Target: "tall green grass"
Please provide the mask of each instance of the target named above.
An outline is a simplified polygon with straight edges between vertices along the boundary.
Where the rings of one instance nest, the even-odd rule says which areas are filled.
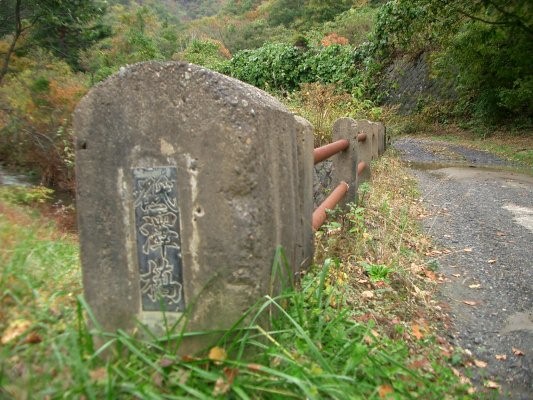
[[[337,399],[410,398],[438,399],[466,397],[466,389],[446,366],[442,365],[437,354],[428,349],[426,368],[412,366],[413,356],[407,343],[400,337],[395,339],[379,332],[374,322],[358,322],[354,317],[357,311],[347,303],[348,283],[335,280],[342,268],[339,260],[329,258],[303,276],[296,291],[288,281],[281,285],[281,294],[260,299],[230,330],[217,332],[217,341],[200,353],[185,355],[179,345],[186,336],[209,334],[213,332],[183,332],[172,326],[162,338],[154,337],[140,325],[136,335],[124,331],[104,332],[99,328],[81,294],[76,242],[69,237],[58,235],[53,226],[44,226],[41,218],[26,218],[27,210],[0,203],[0,237],[3,243],[0,255],[1,313],[0,334],[4,337],[13,327],[13,321],[26,321],[25,328],[14,338],[2,344],[0,352],[0,398],[31,399],[209,399],[217,398],[240,399]],[[286,263],[280,250],[277,255],[272,279],[291,276],[284,271]]]

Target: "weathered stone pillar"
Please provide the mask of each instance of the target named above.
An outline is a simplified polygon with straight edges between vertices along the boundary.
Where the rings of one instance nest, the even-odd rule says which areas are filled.
[[[371,129],[369,130],[371,131],[372,143],[371,147],[372,149],[372,159],[373,161],[378,159],[379,157],[379,152],[380,134],[378,124],[375,122],[368,121],[370,124]]]
[[[333,164],[333,183],[332,187],[334,188],[342,181],[346,182],[349,186],[348,192],[339,205],[344,206],[348,203],[357,202],[357,174],[358,152],[358,145],[356,121],[351,118],[339,118],[334,122],[332,138],[333,142],[342,139],[347,139],[349,142],[349,148],[331,157]]]
[[[300,212],[301,218],[301,234],[302,232],[301,243],[297,246],[301,247],[300,265],[295,265],[299,271],[306,270],[312,262],[314,250],[314,233],[312,227],[312,215],[314,207],[313,194],[313,170],[314,128],[309,121],[301,117],[296,116],[296,120],[299,124],[299,128],[297,132],[299,165],[299,187],[301,203],[301,208]]]
[[[378,156],[382,156],[384,152],[386,147],[386,137],[385,128],[384,124],[380,122],[376,122],[378,134]]]
[[[311,200],[312,151],[306,157],[310,128],[296,118],[279,102],[264,92],[239,81],[191,64],[176,62],[163,63],[149,62],[128,67],[91,90],[78,105],[74,117],[74,127],[76,136],[77,202],[85,296],[97,319],[105,330],[130,329],[139,320],[156,332],[162,331],[164,318],[171,324],[184,313],[188,313],[188,331],[228,328],[253,304],[278,285],[270,283],[273,258],[277,247],[282,245],[295,272],[309,261],[310,252],[308,241],[312,238],[310,205]],[[191,351],[199,346],[199,341],[188,343]]]
[[[357,186],[364,182],[369,181],[371,176],[370,167],[372,159],[372,136],[373,138],[371,122],[366,120],[358,120],[356,123],[356,131],[358,135],[358,163],[357,182]]]

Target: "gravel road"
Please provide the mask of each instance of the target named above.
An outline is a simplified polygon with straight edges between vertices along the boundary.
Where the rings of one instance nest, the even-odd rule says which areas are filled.
[[[473,368],[472,380],[480,392],[489,392],[502,399],[533,399],[533,170],[522,173],[513,170],[514,165],[488,153],[442,142],[413,138],[400,138],[393,145],[410,165],[414,176],[418,179],[423,201],[429,214],[423,221],[424,227],[440,247],[448,249],[449,253],[436,256],[435,261],[446,280],[440,286],[440,293],[450,315],[452,323],[449,339],[455,345],[471,353],[478,366]],[[501,385],[500,389],[489,389],[490,381]]]

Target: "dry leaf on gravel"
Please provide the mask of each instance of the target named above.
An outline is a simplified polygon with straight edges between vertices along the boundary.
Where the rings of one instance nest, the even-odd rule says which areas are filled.
[[[473,248],[466,248],[462,250],[465,252],[472,252],[473,250]]]
[[[461,274],[452,274],[452,276],[457,278],[461,276]]]
[[[379,396],[380,398],[384,398],[393,393],[394,391],[391,385],[385,384],[386,385],[381,385],[378,390]]]
[[[481,284],[472,284],[468,286],[470,287],[468,288],[475,289],[480,288],[481,286]]]
[[[412,332],[414,337],[418,340],[422,339],[424,336],[422,332],[421,333],[420,328],[418,324],[412,324]]]
[[[473,361],[475,366],[479,368],[485,368],[487,367],[487,363],[483,361],[479,360],[475,360]]]
[[[478,303],[479,302],[467,300],[463,300],[462,303],[472,306],[476,306]]]
[[[1,344],[6,344],[22,335],[28,330],[31,325],[31,321],[20,319],[12,321],[4,332],[1,339]]]
[[[486,388],[495,389],[500,389],[501,386],[497,383],[493,381],[489,380],[485,382],[484,385]]]
[[[361,294],[362,297],[365,298],[369,299],[374,297],[374,292],[372,291],[363,291]]]
[[[513,346],[512,351],[515,356],[524,356],[524,352],[521,350],[517,348],[514,348]]]
[[[487,261],[490,265],[491,264],[496,263],[497,260],[495,259],[491,259]]]
[[[498,355],[499,354],[495,355],[496,360],[503,361],[505,361],[507,359],[507,355],[504,354]]]

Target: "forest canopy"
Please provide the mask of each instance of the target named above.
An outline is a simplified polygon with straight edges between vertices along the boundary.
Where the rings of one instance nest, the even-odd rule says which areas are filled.
[[[93,85],[109,76],[125,65],[148,60],[187,60],[238,78],[282,97],[304,99],[310,85],[322,85],[335,96],[341,96],[352,110],[370,109],[382,99],[386,72],[400,59],[414,59],[424,53],[431,77],[448,88],[447,98],[425,98],[423,104],[447,104],[438,108],[447,121],[452,118],[492,126],[510,125],[531,128],[533,112],[533,3],[528,0],[476,0],[468,2],[456,0],[341,0],[137,0],[0,0],[0,160],[34,170],[45,184],[73,188],[73,158],[70,114],[81,96]]]

